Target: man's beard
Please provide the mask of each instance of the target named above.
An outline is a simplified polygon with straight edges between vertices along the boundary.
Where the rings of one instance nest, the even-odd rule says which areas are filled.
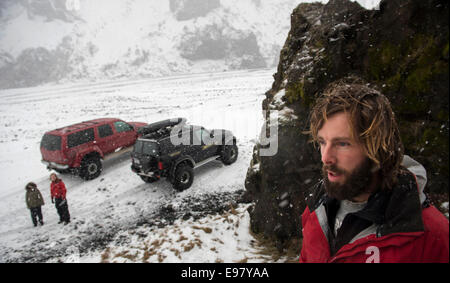
[[[348,200],[352,201],[354,198],[366,193],[370,192],[373,175],[373,162],[368,158],[366,158],[361,165],[356,168],[353,172],[347,172],[346,170],[339,168],[335,165],[323,165],[322,171],[324,178],[325,184],[325,188],[328,195],[333,198],[340,200]],[[345,180],[342,184],[338,182],[330,182],[328,178],[328,174],[327,170],[331,171],[338,174],[342,174]]]

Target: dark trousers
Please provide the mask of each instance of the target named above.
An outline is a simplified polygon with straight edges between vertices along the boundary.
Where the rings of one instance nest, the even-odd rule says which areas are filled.
[[[60,222],[66,222],[66,223],[70,222],[70,216],[68,208],[67,200],[64,200],[60,198],[55,198],[55,206],[57,210],[60,220]]]
[[[35,227],[36,225],[37,227],[38,219],[41,226],[43,223],[43,218],[41,210],[41,206],[39,206],[30,209],[32,221]]]

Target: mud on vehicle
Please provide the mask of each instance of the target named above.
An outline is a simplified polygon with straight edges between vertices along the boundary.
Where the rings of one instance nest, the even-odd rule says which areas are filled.
[[[190,187],[194,180],[194,169],[215,160],[220,160],[226,165],[230,165],[236,161],[238,156],[238,148],[236,144],[236,139],[230,131],[220,129],[208,130],[203,127],[186,124],[186,119],[182,118],[176,118],[162,121],[151,124],[141,129],[142,136],[136,142],[131,153],[132,161],[131,169],[144,181],[148,183],[153,183],[165,177],[171,183],[175,189],[181,191]]]

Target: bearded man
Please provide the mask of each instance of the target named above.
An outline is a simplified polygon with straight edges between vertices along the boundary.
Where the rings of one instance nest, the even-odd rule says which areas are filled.
[[[422,165],[403,153],[403,147],[394,114],[387,98],[379,92],[356,79],[352,78],[331,84],[312,108],[309,134],[320,149],[323,175],[323,180],[317,184],[306,199],[307,207],[302,215],[303,238],[300,262],[449,262],[449,221],[435,207],[431,205],[423,191],[426,184],[426,172]]]

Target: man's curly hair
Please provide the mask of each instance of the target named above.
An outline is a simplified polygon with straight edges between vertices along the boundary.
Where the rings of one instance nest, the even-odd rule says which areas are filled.
[[[319,97],[310,114],[310,129],[308,132],[312,137],[312,141],[318,143],[318,132],[322,127],[329,117],[337,113],[344,112],[349,114],[353,139],[362,145],[367,156],[379,170],[381,179],[381,189],[391,189],[397,181],[404,150],[396,120],[389,101],[385,96],[378,91],[367,86],[361,79],[353,77],[349,77],[330,84],[325,90],[320,98]]]

